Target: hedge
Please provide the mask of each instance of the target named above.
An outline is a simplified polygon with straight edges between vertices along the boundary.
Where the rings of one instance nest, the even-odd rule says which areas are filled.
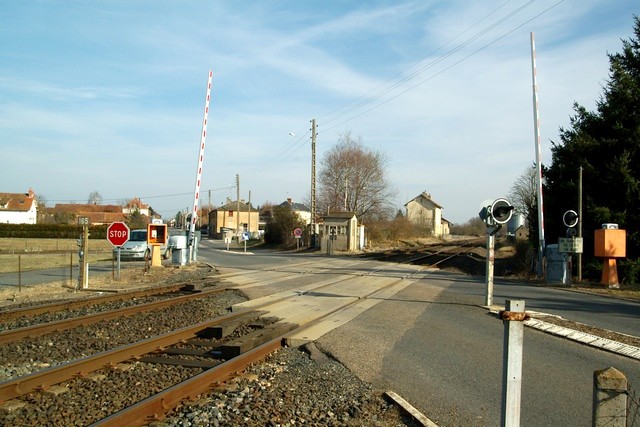
[[[77,239],[82,233],[82,226],[76,225],[52,224],[0,224],[0,238],[44,238],[67,239]],[[105,239],[108,225],[89,226],[89,239]]]

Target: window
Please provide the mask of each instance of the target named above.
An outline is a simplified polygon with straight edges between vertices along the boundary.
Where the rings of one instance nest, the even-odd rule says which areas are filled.
[[[229,212],[228,210],[228,217],[233,217],[234,211],[230,210]]]

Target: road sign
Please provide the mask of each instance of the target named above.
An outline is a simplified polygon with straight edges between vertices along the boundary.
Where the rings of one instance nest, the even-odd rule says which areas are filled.
[[[250,238],[250,233],[246,231],[242,233],[242,240],[245,241],[249,240]]]
[[[303,232],[301,228],[295,228],[294,231],[294,235],[296,238],[300,238],[301,237]]]
[[[121,246],[129,240],[130,231],[128,226],[122,222],[114,222],[108,226],[107,231],[107,239],[112,245],[117,246]]]
[[[90,222],[89,217],[77,217],[78,225],[90,225]]]
[[[583,239],[575,237],[571,238],[563,238],[561,236],[558,240],[558,253],[583,253]]]

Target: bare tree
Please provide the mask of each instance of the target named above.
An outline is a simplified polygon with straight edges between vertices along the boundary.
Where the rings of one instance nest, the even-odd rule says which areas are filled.
[[[524,170],[522,174],[517,178],[510,191],[509,195],[511,203],[515,206],[517,212],[524,214],[528,219],[532,212],[536,212],[537,202],[537,171],[535,165],[533,165]]]
[[[90,193],[88,199],[88,204],[98,205],[102,203],[103,199],[102,195],[97,191],[93,191],[95,192]]]
[[[391,200],[393,192],[385,176],[385,170],[388,160],[384,154],[373,151],[363,146],[361,139],[355,140],[348,131],[339,138],[338,144],[329,151],[322,160],[319,177],[320,187],[318,201],[318,211],[354,211],[359,218],[366,220],[372,220],[388,218],[392,209]]]

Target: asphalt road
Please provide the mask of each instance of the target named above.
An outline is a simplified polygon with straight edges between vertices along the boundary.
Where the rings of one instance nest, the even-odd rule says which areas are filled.
[[[376,387],[396,391],[439,425],[491,426],[499,425],[502,381],[503,322],[490,314],[481,306],[484,302],[484,279],[433,271],[421,280],[319,339],[317,345],[334,356],[359,376]],[[593,371],[613,366],[626,373],[636,400],[640,397],[640,362],[525,328],[522,397],[522,426],[591,426]],[[494,302],[501,305],[505,299],[524,299],[527,308],[561,315],[566,318],[640,336],[640,304],[544,287],[496,281]],[[215,249],[212,243],[206,243],[199,253],[199,258],[221,267],[246,268],[265,268],[313,260],[313,256],[259,252],[252,254],[229,254]],[[363,260],[360,268],[365,272],[371,269],[369,262]]]

